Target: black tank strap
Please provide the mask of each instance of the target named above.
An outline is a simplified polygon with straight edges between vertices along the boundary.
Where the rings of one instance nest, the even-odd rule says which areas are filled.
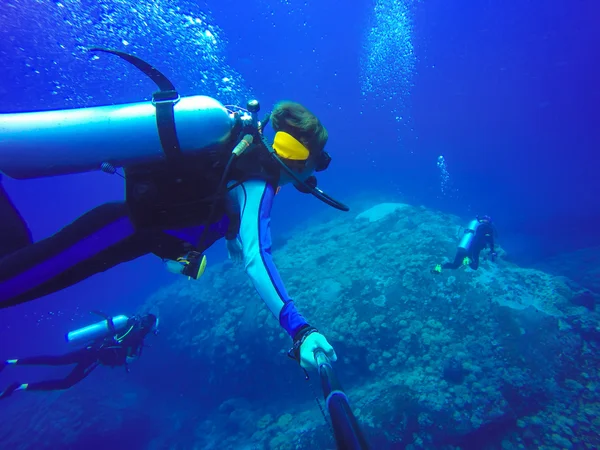
[[[116,334],[116,328],[112,317],[107,317],[107,319],[106,319],[108,327],[111,333],[112,334]]]
[[[164,152],[168,160],[173,161],[179,160],[182,154],[176,131],[174,112],[174,105],[179,101],[180,97],[173,84],[168,78],[152,65],[133,55],[121,51],[96,47],[92,47],[89,51],[100,51],[118,56],[136,67],[151,79],[159,88],[158,92],[153,93],[152,101],[156,108],[156,117],[158,134]]]
[[[112,316],[109,316],[109,315],[97,310],[92,310],[91,313],[99,316],[104,318],[106,320],[108,329],[112,334],[116,333],[116,329]]]
[[[159,91],[153,94],[153,102],[156,108],[156,113],[157,127],[162,147],[167,159],[174,160],[178,159],[182,154],[176,131],[174,112],[174,105],[179,99],[178,93],[174,90],[170,91]]]

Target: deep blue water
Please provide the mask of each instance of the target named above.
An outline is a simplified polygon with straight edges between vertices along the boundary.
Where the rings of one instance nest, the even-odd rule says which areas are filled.
[[[410,37],[414,52],[414,66],[393,97],[383,100],[362,86],[368,29],[373,26],[374,2],[361,0],[350,2],[323,1],[291,2],[276,0],[248,1],[168,2],[182,7],[181,13],[147,14],[151,22],[129,21],[126,3],[111,1],[73,2],[6,0],[0,11],[0,112],[12,112],[89,106],[147,100],[154,87],[136,70],[106,55],[95,61],[83,49],[96,44],[133,52],[165,71],[184,95],[203,93],[220,98],[222,85],[215,86],[224,76],[231,75],[242,84],[222,101],[244,103],[249,95],[260,99],[265,111],[276,101],[285,98],[303,102],[321,118],[331,134],[328,148],[334,158],[331,169],[320,178],[323,187],[343,200],[370,197],[406,201],[458,214],[467,220],[475,214],[492,214],[498,226],[501,242],[515,262],[528,265],[554,254],[596,244],[600,241],[600,179],[597,175],[600,130],[597,111],[600,99],[598,50],[600,30],[597,26],[600,6],[592,0],[458,1],[426,0],[406,3],[411,19]],[[88,309],[133,310],[158,287],[175,279],[151,255],[98,275],[64,291],[0,313],[0,357],[63,350],[63,332],[89,322]],[[6,187],[30,225],[35,239],[45,238],[96,204],[122,198],[123,180],[100,172],[27,181],[5,180]],[[312,199],[293,192],[284,192],[274,210],[273,227],[275,235],[327,209]],[[206,47],[193,43],[199,38],[186,26],[185,11],[207,14],[207,22],[219,28],[218,64],[206,59]],[[437,159],[443,154],[451,182],[447,195],[442,193]],[[208,253],[213,262],[225,256],[222,247]],[[218,82],[204,86],[198,81],[204,72]],[[391,66],[404,55],[390,55],[385,63]],[[153,2],[131,2],[139,11]],[[399,83],[401,75],[388,82]]]

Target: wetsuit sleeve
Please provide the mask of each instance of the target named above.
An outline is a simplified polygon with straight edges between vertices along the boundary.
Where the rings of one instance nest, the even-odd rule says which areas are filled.
[[[232,193],[239,206],[240,216],[240,225],[239,236],[243,248],[245,269],[258,293],[271,311],[278,319],[280,324],[287,332],[293,338],[299,330],[307,325],[306,321],[296,309],[285,288],[278,272],[274,264],[271,252],[271,241],[270,220],[272,205],[275,193],[272,187],[263,181],[253,180],[244,183],[235,188]]]

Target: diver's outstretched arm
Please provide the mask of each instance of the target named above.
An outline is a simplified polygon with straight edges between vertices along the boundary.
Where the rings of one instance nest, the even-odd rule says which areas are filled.
[[[246,271],[258,293],[281,325],[294,341],[294,356],[304,369],[316,368],[316,362],[314,356],[314,351],[320,349],[333,361],[337,361],[337,356],[333,348],[322,334],[318,333],[316,329],[310,326],[296,308],[285,288],[273,261],[271,250],[270,214],[275,192],[272,186],[263,181],[251,180],[237,187],[232,191],[232,195],[236,196],[242,213],[239,235],[243,246],[243,258]]]
[[[287,292],[273,261],[271,249],[270,215],[275,192],[272,186],[263,181],[253,180],[244,183],[233,190],[232,195],[237,196],[240,211],[242,211],[240,229],[240,240],[243,246],[243,255],[245,269],[258,293],[284,329],[293,338],[300,329],[308,325],[306,320],[301,316]]]

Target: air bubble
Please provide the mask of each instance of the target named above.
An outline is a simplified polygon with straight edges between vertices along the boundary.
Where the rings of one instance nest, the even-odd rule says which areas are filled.
[[[379,96],[387,103],[393,114],[404,107],[411,91],[416,61],[413,50],[412,37],[412,21],[410,17],[409,9],[415,0],[376,0],[371,20],[373,24],[368,31],[364,41],[363,54],[361,68],[361,85],[363,93]]]

